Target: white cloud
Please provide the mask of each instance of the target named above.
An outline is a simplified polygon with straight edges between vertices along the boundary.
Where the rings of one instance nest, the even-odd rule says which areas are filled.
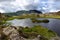
[[[60,11],[60,10],[50,10],[50,12],[56,12]]]
[[[56,10],[60,9],[60,6],[54,3],[57,3],[53,0],[45,0],[47,1],[43,0],[10,0],[12,1],[6,0],[7,1],[2,0],[2,1],[0,4],[0,10],[4,10],[3,11],[5,10],[7,12],[11,12],[21,10],[36,9],[39,10],[44,10],[44,12],[45,12],[49,11],[47,12],[55,10],[58,9]],[[55,5],[54,6],[54,4],[55,4]],[[58,6],[58,7],[57,8],[57,6]],[[0,0],[0,1],[1,1],[1,0]]]
[[[1,9],[0,10],[1,13],[5,13],[5,11]]]
[[[33,0],[35,4],[36,3],[39,3],[41,1],[39,0]]]
[[[12,1],[16,1],[14,0],[0,0],[0,2]]]
[[[0,4],[0,8],[2,5],[3,4]]]

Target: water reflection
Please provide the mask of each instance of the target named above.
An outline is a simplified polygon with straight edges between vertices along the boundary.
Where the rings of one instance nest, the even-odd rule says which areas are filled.
[[[24,19],[18,20],[20,19],[15,19],[7,22],[11,22],[13,26],[21,26],[25,27],[29,26],[30,27],[31,26],[32,28],[33,24],[32,21],[29,19]]]
[[[32,21],[28,18],[29,19],[24,19],[18,20],[20,19],[15,19],[8,22],[11,22],[13,26],[21,26],[26,27],[27,26],[31,27],[35,25],[40,25],[44,27],[48,27],[46,28],[50,29],[54,31],[59,35],[60,35],[60,20],[58,19],[48,19],[49,21],[49,23],[32,23]],[[42,20],[46,18],[44,18],[38,18],[38,20]]]

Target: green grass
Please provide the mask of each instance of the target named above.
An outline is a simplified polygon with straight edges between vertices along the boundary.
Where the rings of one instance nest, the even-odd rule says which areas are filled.
[[[25,37],[31,37],[32,34],[37,35],[38,34],[42,36],[43,36],[48,39],[52,37],[55,37],[56,35],[56,33],[48,29],[41,26],[35,26],[31,28],[25,27],[27,28],[22,28],[22,31],[21,29],[17,30],[20,32],[21,30],[24,34],[25,32],[27,36]],[[21,19],[30,18],[34,18],[34,20],[38,22],[43,22],[40,20],[36,20],[36,18],[60,18],[60,16],[40,16],[33,14],[30,15],[26,14],[27,15],[23,15],[17,16],[7,17],[7,19],[4,19],[0,18],[1,21],[2,19],[2,22],[0,22],[0,25],[4,24],[5,23],[7,22],[5,21],[16,19]],[[42,20],[45,22],[47,20]],[[34,37],[33,35],[32,37]],[[5,26],[4,25],[4,27],[5,27]]]
[[[55,14],[50,15],[49,13],[49,15],[41,14],[37,14],[31,13],[33,14],[26,14],[22,15],[24,14],[21,15],[8,17],[9,16],[3,17],[4,16],[6,15],[2,15],[2,18],[0,18],[0,20],[8,20],[19,19],[31,18],[60,18],[60,15],[55,15],[57,14],[53,15]],[[43,15],[43,16],[42,17],[42,15]]]
[[[22,32],[29,34],[32,33],[36,33],[43,36],[48,39],[52,37],[55,37],[56,35],[56,33],[50,30],[48,30],[48,29],[41,26],[35,26],[31,28],[25,27],[27,28],[23,28]]]
[[[59,15],[55,16],[57,15],[48,15],[40,14],[42,15],[38,14],[24,14],[26,15],[21,14],[23,15],[14,16],[8,17],[8,16],[4,19],[0,18],[0,19],[4,20],[8,20],[19,19],[31,18],[60,18],[60,16]],[[43,15],[45,16],[40,16]]]
[[[39,20],[35,18],[31,18],[32,22],[35,23],[35,22],[38,23],[48,23],[50,21],[48,19],[40,20]]]
[[[58,16],[51,15],[53,16],[40,16],[33,14],[30,15],[26,14],[26,15],[14,16],[13,16],[9,18],[8,19],[8,20],[19,19],[31,18],[60,18],[59,14]]]

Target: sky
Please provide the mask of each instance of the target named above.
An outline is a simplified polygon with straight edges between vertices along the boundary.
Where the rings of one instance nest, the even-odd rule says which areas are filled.
[[[44,12],[52,12],[59,11],[60,9],[60,0],[0,0],[0,12],[4,13],[7,12],[15,12],[21,10],[35,10],[33,9],[38,10]]]

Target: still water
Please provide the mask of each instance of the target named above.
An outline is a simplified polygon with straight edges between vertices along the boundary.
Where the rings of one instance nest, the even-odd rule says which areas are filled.
[[[27,27],[25,26],[31,27],[35,25],[40,25],[49,29],[56,32],[59,36],[60,34],[60,19],[54,19],[50,18],[52,19],[47,18],[49,21],[49,23],[32,23],[32,22],[29,18],[27,19],[15,19],[7,22],[11,22],[13,26],[20,26]],[[46,19],[44,18],[38,18],[36,19],[41,20]]]

